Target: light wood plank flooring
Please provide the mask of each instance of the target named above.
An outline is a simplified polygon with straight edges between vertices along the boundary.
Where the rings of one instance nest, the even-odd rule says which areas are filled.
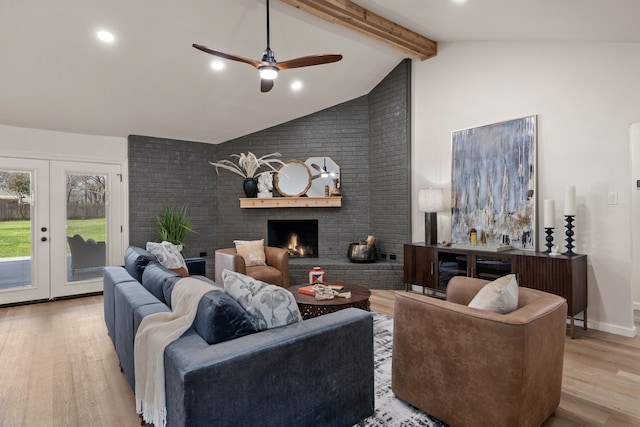
[[[135,412],[134,396],[124,376],[120,372],[116,355],[111,342],[107,335],[102,315],[102,295],[16,307],[0,308],[0,426],[47,426],[62,427],[87,425],[106,426],[138,426],[140,422]],[[640,336],[632,339],[595,331],[583,331],[579,329],[574,340],[566,338],[563,392],[560,407],[543,426],[640,426]],[[374,290],[371,299],[372,310],[392,316],[394,292]],[[640,324],[640,314],[636,313],[636,325]]]

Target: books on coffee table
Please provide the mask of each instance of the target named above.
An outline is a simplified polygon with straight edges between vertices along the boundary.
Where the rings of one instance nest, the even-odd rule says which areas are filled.
[[[306,295],[315,296],[315,292],[313,289],[313,285],[307,285],[309,286],[305,286],[298,289],[298,292]],[[334,290],[338,291],[343,289],[345,287],[341,285],[337,285],[331,284],[327,286]]]

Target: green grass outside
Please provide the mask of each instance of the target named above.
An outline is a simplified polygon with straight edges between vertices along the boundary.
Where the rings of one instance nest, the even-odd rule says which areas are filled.
[[[30,221],[0,221],[0,258],[30,256]],[[79,220],[71,220],[67,221],[67,236],[80,235],[86,240],[91,238],[97,241],[105,241],[105,236],[106,220],[103,218]],[[68,253],[69,251],[68,245],[66,245]]]

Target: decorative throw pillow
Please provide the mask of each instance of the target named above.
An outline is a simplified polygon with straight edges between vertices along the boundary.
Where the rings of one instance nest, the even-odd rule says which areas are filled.
[[[516,278],[514,274],[510,274],[499,278],[485,285],[476,295],[468,305],[470,307],[486,310],[502,314],[507,314],[517,309],[518,303],[518,286]]]
[[[265,283],[245,275],[224,269],[222,273],[223,282],[226,293],[235,299],[256,321],[260,330],[282,326],[303,321],[293,294],[285,288]]]
[[[184,258],[176,246],[169,242],[165,241],[161,243],[151,242],[147,242],[146,247],[147,251],[155,255],[159,262],[165,267],[183,276],[188,276],[188,270]]]
[[[150,262],[157,261],[156,256],[149,252],[141,248],[133,246],[129,246],[125,253],[125,268],[130,275],[139,282],[141,283],[143,271]]]
[[[235,244],[237,253],[243,257],[245,261],[246,267],[255,266],[262,266],[266,265],[266,258],[264,248],[264,238],[259,240],[249,241],[235,240],[234,243]]]
[[[196,316],[193,323],[194,330],[210,345],[244,336],[253,333],[258,332],[259,330],[254,318],[233,298],[225,293],[223,289],[214,289],[203,296],[199,303]]]
[[[143,273],[141,282],[142,286],[152,294],[159,300],[164,303],[167,303],[164,293],[164,288],[180,280],[182,278],[176,273],[171,271],[157,262],[152,262],[148,264]]]

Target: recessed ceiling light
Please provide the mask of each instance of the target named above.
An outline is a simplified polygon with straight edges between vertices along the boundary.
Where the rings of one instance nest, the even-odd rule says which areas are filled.
[[[468,1],[466,0],[452,0],[452,2],[457,3],[465,3]]]
[[[302,82],[298,81],[294,81],[291,85],[291,88],[294,90],[300,90],[302,87]]]
[[[215,61],[211,61],[210,66],[213,70],[217,70],[215,71],[221,70],[224,68],[224,64],[223,62],[218,60],[213,60]]]
[[[103,31],[98,31],[97,36],[101,41],[109,43],[113,42],[115,39],[114,35],[111,32],[102,30]]]

